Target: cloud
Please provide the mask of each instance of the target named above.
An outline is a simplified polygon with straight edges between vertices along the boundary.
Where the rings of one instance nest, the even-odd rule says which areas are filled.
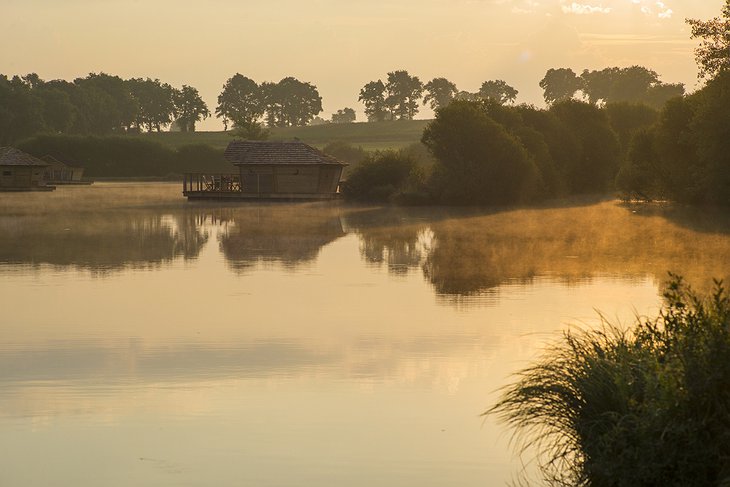
[[[647,16],[656,16],[661,19],[671,19],[674,13],[673,10],[662,1],[660,0],[651,1],[643,0],[631,0],[631,3],[640,7],[640,12]]]
[[[656,5],[660,10],[660,14],[659,12],[658,17],[664,19],[668,19],[672,17],[673,13],[672,9],[668,8],[662,1],[658,1],[657,0]]]
[[[565,4],[561,6],[563,13],[570,14],[580,15],[603,14],[609,14],[612,10],[610,7],[594,6],[586,4],[580,4],[576,2],[573,2],[569,4]]]

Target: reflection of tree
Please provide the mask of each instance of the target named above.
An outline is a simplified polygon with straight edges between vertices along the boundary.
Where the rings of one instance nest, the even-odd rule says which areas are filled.
[[[100,213],[88,212],[55,212],[39,216],[35,215],[14,216],[0,219],[0,262],[18,264],[45,264],[74,267],[100,272],[127,267],[145,267],[172,260],[177,257],[192,258],[196,257],[207,240],[207,235],[199,231],[192,215],[182,215],[177,218],[151,210],[137,210]]]
[[[215,218],[226,220],[228,224],[220,238],[221,248],[226,259],[232,268],[242,270],[253,266],[259,262],[276,262],[288,267],[292,267],[315,260],[321,248],[344,235],[337,208],[302,205],[284,205],[275,204],[262,206],[249,206],[232,209]]]
[[[410,269],[419,267],[427,255],[431,237],[428,228],[427,220],[437,218],[439,212],[435,214],[432,208],[429,213],[424,213],[424,209],[390,209],[367,210],[349,213],[346,217],[346,222],[349,228],[353,229],[360,237],[360,252],[363,259],[368,263],[380,265],[386,263],[390,272],[400,274],[406,273]]]
[[[484,210],[466,209],[413,209],[395,208],[352,211],[345,216],[346,225],[360,236],[361,257],[368,263],[387,264],[390,273],[403,273],[410,269],[422,268],[425,277],[434,287],[438,294],[460,298],[466,296],[492,294],[504,283],[529,281],[535,278],[547,278],[567,284],[583,282],[599,275],[622,279],[641,279],[649,275],[662,282],[670,271],[680,273],[698,286],[709,285],[709,278],[730,276],[730,217],[705,210],[644,206],[626,209],[612,202],[583,206],[505,211],[488,213]]]
[[[478,294],[507,282],[528,280],[537,277],[546,277],[569,283],[581,281],[599,275],[632,279],[650,275],[659,280],[666,280],[667,270],[679,273],[698,286],[707,285],[709,278],[730,276],[730,218],[720,215],[713,219],[703,210],[685,210],[681,217],[686,221],[702,221],[703,234],[690,227],[676,225],[665,210],[655,210],[642,218],[611,202],[586,207],[522,210],[483,216],[451,219],[432,223],[433,247],[424,264],[424,274],[440,293],[456,295]]]

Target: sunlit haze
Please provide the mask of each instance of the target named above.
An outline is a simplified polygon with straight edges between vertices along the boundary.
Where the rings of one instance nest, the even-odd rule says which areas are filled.
[[[516,102],[543,105],[539,81],[550,67],[571,67],[574,71],[640,64],[658,72],[663,82],[684,82],[690,92],[698,86],[692,51],[697,43],[691,39],[684,18],[710,18],[717,15],[722,5],[721,0],[373,0],[366,2],[335,0],[201,1],[179,0],[4,0],[0,25],[4,38],[16,40],[0,49],[0,72],[11,75],[35,72],[45,79],[71,79],[102,71],[122,77],[156,77],[177,87],[186,84],[197,87],[212,112],[225,79],[239,72],[259,82],[293,76],[316,85],[323,99],[323,118],[346,106],[356,108],[359,121],[364,121],[362,106],[357,99],[360,88],[369,81],[384,77],[389,70],[405,69],[423,81],[442,76],[451,79],[460,90],[476,91],[484,80],[502,79],[520,91]],[[220,119],[210,118],[198,126],[199,130],[222,130]],[[431,111],[423,107],[417,118],[431,118]]]

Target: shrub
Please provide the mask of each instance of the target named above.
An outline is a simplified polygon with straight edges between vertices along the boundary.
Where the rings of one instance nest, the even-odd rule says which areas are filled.
[[[544,478],[550,485],[617,486],[689,486],[726,485],[730,482],[730,302],[720,282],[705,300],[698,297],[675,276],[665,291],[666,304],[657,319],[640,319],[630,332],[607,325],[600,331],[566,333],[562,342],[549,349],[542,360],[520,373],[518,382],[504,389],[502,399],[486,414],[497,414],[513,427],[523,442],[535,441]]]
[[[416,167],[416,163],[412,158],[402,151],[382,151],[369,156],[351,171],[346,181],[342,183],[343,193],[346,199],[357,201],[382,202],[392,201],[401,192],[405,192],[409,190],[408,186],[418,179],[419,172]]]

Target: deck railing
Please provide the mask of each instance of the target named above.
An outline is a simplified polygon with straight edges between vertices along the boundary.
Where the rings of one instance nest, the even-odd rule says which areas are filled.
[[[196,192],[225,193],[240,193],[242,189],[240,174],[225,174],[185,173],[183,183],[183,193]]]

